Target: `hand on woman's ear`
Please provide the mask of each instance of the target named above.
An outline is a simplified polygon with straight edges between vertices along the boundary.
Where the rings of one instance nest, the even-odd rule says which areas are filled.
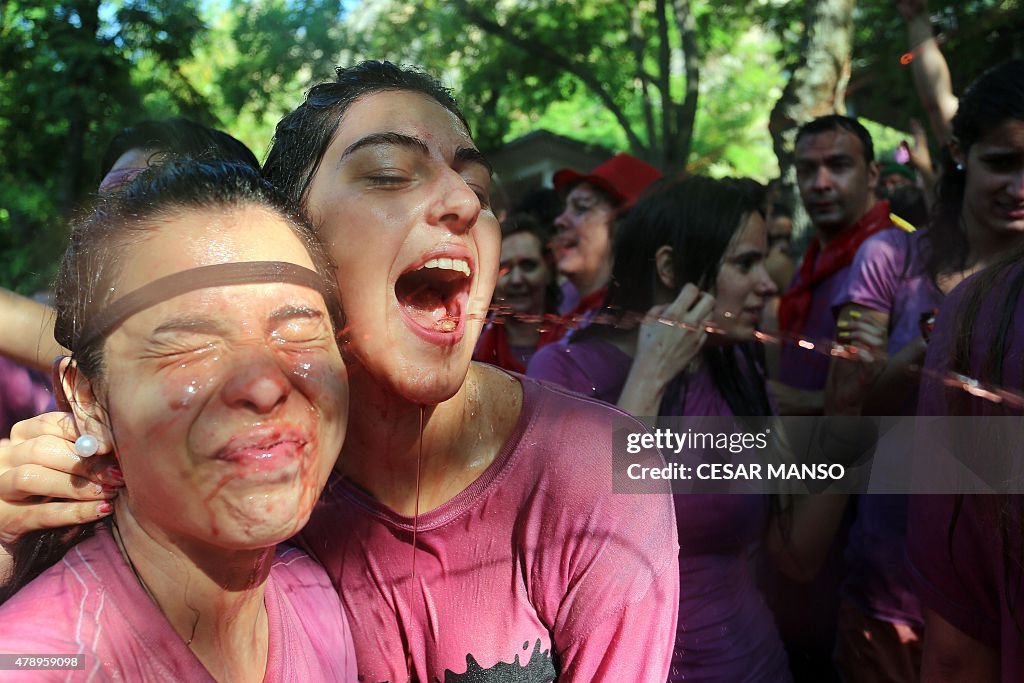
[[[62,391],[70,407],[79,435],[90,435],[98,439],[98,453],[112,452],[113,442],[105,410],[97,398],[91,380],[79,371],[76,363],[69,357],[64,357],[58,363],[56,377],[60,382],[59,387],[55,381],[54,391]]]

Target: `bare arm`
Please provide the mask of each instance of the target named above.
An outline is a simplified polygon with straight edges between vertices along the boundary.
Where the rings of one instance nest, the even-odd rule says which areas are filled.
[[[907,24],[911,53],[914,57],[910,64],[919,96],[928,114],[932,129],[941,145],[948,144],[952,135],[951,121],[958,108],[958,99],[953,93],[950,71],[933,33],[926,0],[895,0],[895,5]]]
[[[943,619],[931,610],[925,610],[925,634],[921,679],[922,683],[948,683],[966,681],[977,683],[996,682],[1000,680],[1000,664],[998,652],[974,639]]]
[[[23,364],[49,372],[55,356],[66,354],[65,350],[56,343],[53,337],[54,316],[51,308],[28,298],[9,291],[0,289],[0,328],[5,330],[0,346],[0,352]]]
[[[928,143],[927,135],[921,123],[916,119],[911,119],[910,124],[914,139],[912,144],[907,144],[910,160],[918,174],[925,194],[926,207],[930,210],[934,206],[937,178]],[[925,226],[914,226],[919,228]]]

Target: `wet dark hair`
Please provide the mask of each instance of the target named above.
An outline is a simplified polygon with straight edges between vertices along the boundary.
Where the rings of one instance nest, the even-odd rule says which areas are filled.
[[[554,314],[558,312],[562,297],[562,292],[556,277],[557,269],[556,261],[551,246],[552,233],[549,229],[545,228],[537,218],[528,213],[518,213],[511,216],[501,224],[501,236],[502,240],[514,235],[523,233],[533,235],[539,241],[541,249],[541,255],[550,272],[551,276],[545,289],[544,314]]]
[[[159,120],[144,120],[117,133],[109,142],[103,156],[101,166],[101,176],[105,176],[123,154],[133,149],[143,149],[175,157],[213,159],[237,163],[259,169],[259,160],[245,144],[228,134],[184,118],[171,118]]]
[[[121,295],[113,293],[127,247],[143,241],[150,232],[160,229],[165,219],[189,211],[217,212],[244,207],[260,207],[284,219],[304,245],[324,282],[326,303],[337,330],[343,321],[331,262],[301,213],[251,166],[228,163],[178,160],[146,170],[120,191],[99,197],[94,208],[72,224],[70,243],[61,261],[55,285],[55,339],[70,351],[79,371],[98,384],[103,377],[103,335],[82,336],[87,322]],[[0,590],[0,603],[6,600],[36,576],[62,558],[72,547],[93,534],[97,523],[27,533],[13,545],[13,574]]]
[[[1003,63],[985,72],[965,91],[959,102],[958,110],[952,121],[952,133],[965,157],[975,143],[987,134],[1009,120],[1024,121],[1024,60],[1018,59]],[[969,248],[962,215],[968,169],[958,169],[947,148],[942,155],[942,169],[937,188],[937,196],[926,238],[931,244],[930,256],[927,266],[928,273],[935,281],[941,274],[956,272],[965,269]]]
[[[399,91],[418,93],[429,97],[455,115],[469,132],[469,126],[450,91],[426,73],[410,67],[401,67],[386,61],[364,61],[354,66],[336,68],[336,80],[318,84],[309,90],[303,103],[279,122],[276,128],[273,143],[264,165],[264,175],[293,202],[304,203],[307,191],[345,113],[354,102],[363,96],[380,92]]]
[[[685,178],[666,178],[655,183],[623,219],[614,245],[614,266],[604,306],[614,314],[626,316],[646,313],[654,304],[654,296],[659,284],[654,256],[661,246],[672,246],[673,271],[677,294],[685,283],[692,283],[706,292],[714,289],[722,261],[733,238],[747,217],[763,210],[764,188],[754,180],[730,178],[724,179],[693,176]],[[716,384],[736,416],[768,415],[772,413],[753,343],[728,346],[705,346],[702,354]],[[597,333],[599,326],[590,326],[572,337],[570,341],[579,341]],[[737,351],[743,365],[737,364]]]
[[[871,164],[875,159],[875,155],[873,141],[869,132],[856,118],[835,114],[831,114],[817,118],[802,126],[798,131],[795,142],[797,146],[803,138],[812,135],[816,135],[827,132],[845,131],[854,135],[860,140],[864,156],[865,164]]]

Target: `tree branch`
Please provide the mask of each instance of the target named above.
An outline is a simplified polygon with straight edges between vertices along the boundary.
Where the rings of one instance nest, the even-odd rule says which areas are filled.
[[[634,54],[637,68],[637,75],[641,84],[643,115],[648,138],[648,144],[651,149],[655,149],[659,146],[652,105],[649,89],[649,84],[652,80],[651,76],[644,67],[644,44],[642,28],[638,5],[634,5],[631,10],[631,31],[629,37],[629,42]]]
[[[684,168],[687,163],[692,143],[692,137],[699,98],[700,74],[700,58],[695,19],[692,12],[689,0],[673,0],[676,20],[679,28],[684,56],[684,69],[686,77],[685,96],[681,106],[675,109],[674,145],[666,141],[666,155],[672,161],[678,162]]]
[[[470,22],[482,30],[532,55],[555,65],[578,78],[585,86],[591,90],[612,114],[625,133],[634,152],[646,156],[648,150],[633,129],[626,114],[599,80],[586,67],[571,60],[542,42],[531,40],[518,34],[513,30],[488,18],[467,0],[449,0]]]
[[[659,70],[659,86],[662,102],[661,133],[663,157],[666,163],[672,155],[667,151],[672,145],[675,137],[672,133],[672,112],[674,104],[671,94],[671,47],[669,41],[668,21],[666,0],[656,0],[656,16],[658,24],[659,44],[658,66]]]

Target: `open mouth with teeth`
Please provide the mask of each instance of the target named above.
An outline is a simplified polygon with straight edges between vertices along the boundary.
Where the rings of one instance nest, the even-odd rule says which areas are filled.
[[[464,329],[463,314],[467,307],[472,274],[469,263],[466,259],[441,257],[428,260],[418,267],[403,273],[395,283],[395,293],[404,317],[416,333],[433,343],[454,344],[461,338]]]

